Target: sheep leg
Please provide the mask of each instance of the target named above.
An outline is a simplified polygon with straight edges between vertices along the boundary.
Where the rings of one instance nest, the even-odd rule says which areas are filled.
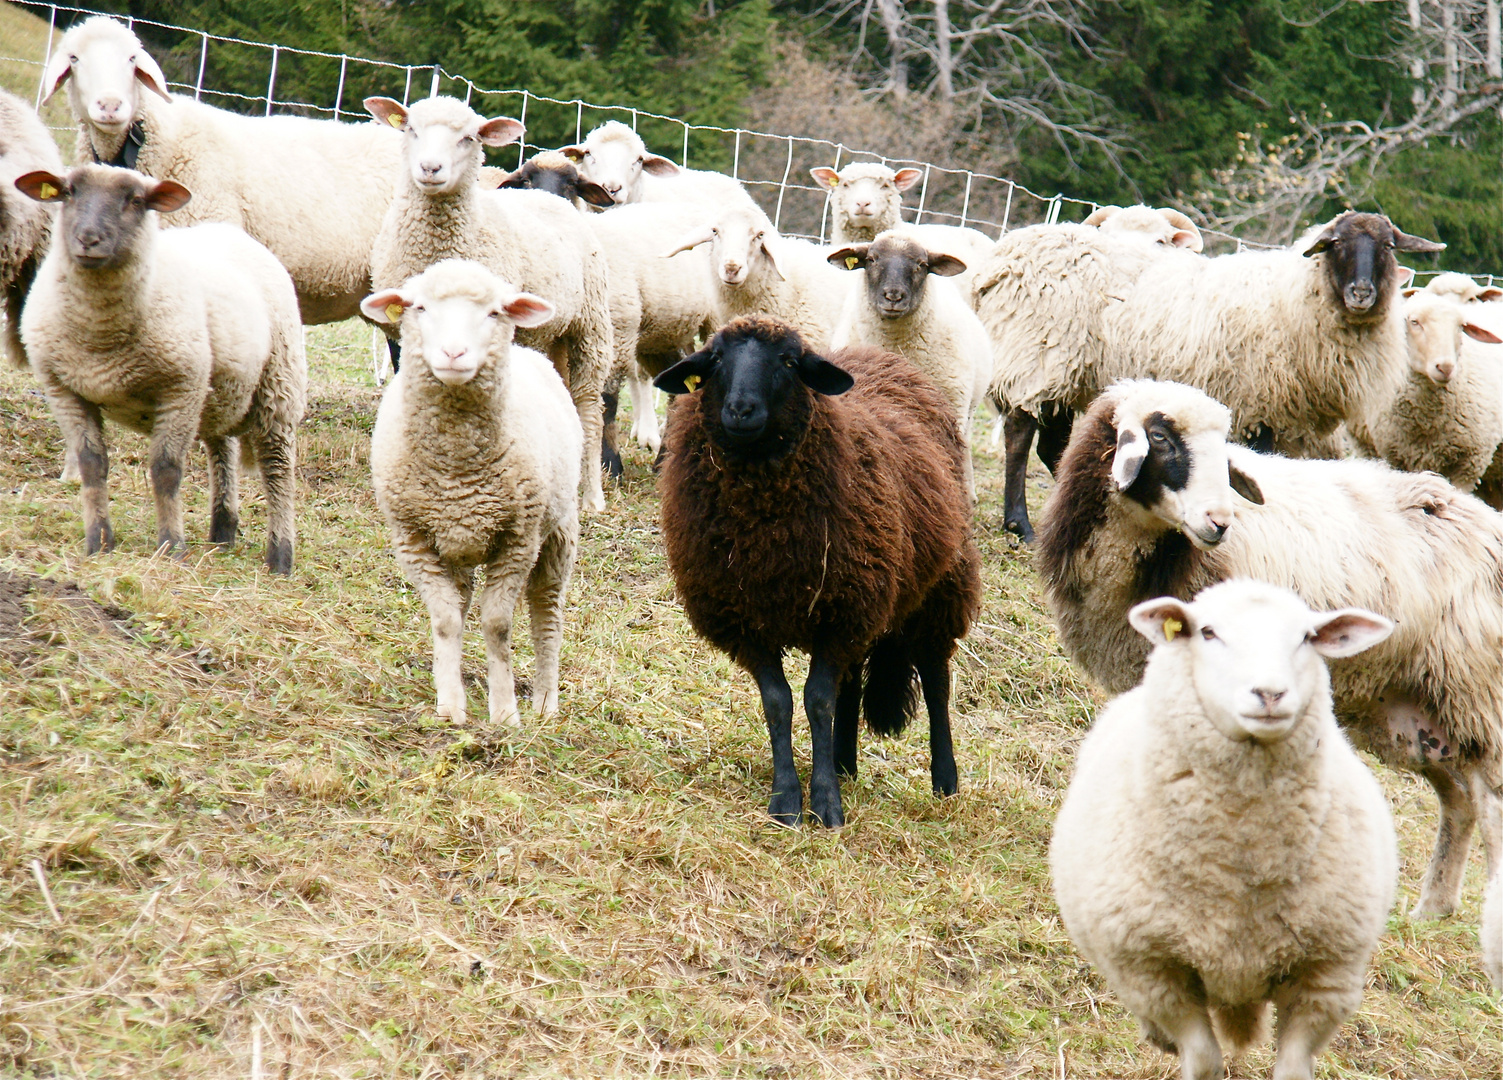
[[[534,710],[541,716],[549,716],[556,712],[558,703],[559,657],[563,632],[565,591],[572,571],[577,544],[577,529],[557,530],[544,542],[527,584],[527,590],[535,663],[532,685]]]
[[[1484,767],[1475,764],[1465,772],[1473,798],[1474,808],[1478,820],[1486,858],[1486,880],[1490,881],[1503,865],[1503,796],[1488,783]]]
[[[1019,536],[1025,543],[1034,543],[1034,532],[1029,520],[1026,502],[1026,476],[1028,459],[1037,425],[1035,418],[1021,409],[1009,409],[1004,419],[1005,445],[1004,529]]]
[[[1459,904],[1471,836],[1476,823],[1476,812],[1471,793],[1451,767],[1428,761],[1417,770],[1433,786],[1439,803],[1440,817],[1433,854],[1419,900],[1410,916],[1415,919],[1437,918],[1453,913]]]
[[[239,448],[238,439],[226,436],[217,438],[204,438],[210,461],[209,476],[211,515],[209,543],[227,548],[235,544],[238,532],[238,462]]]
[[[115,540],[108,513],[108,455],[103,433],[102,416],[99,407],[66,391],[49,387],[48,394],[49,403],[66,440],[68,456],[78,462],[81,485],[81,500],[86,538],[86,550],[89,555],[114,549]]]
[[[954,756],[949,716],[950,674],[948,661],[943,659],[922,659],[915,664],[920,680],[929,719],[931,754],[931,777],[934,794],[942,796],[954,795],[958,789],[958,772]]]
[[[268,518],[268,541],[266,559],[270,572],[278,574],[291,574],[295,539],[296,439],[295,426],[279,422],[258,439],[255,446],[266,499]]]
[[[791,741],[793,704],[792,693],[783,671],[781,657],[774,657],[756,666],[755,671],[766,719],[773,758],[773,793],[767,810],[774,820],[784,826],[797,827],[802,821],[802,790],[794,762]]]
[[[633,419],[632,426],[632,438],[639,444],[647,447],[656,453],[662,443],[656,411],[655,392],[653,385],[639,366],[634,363],[628,370],[627,379],[631,394]]]
[[[962,417],[959,430],[962,446],[962,480],[967,490],[971,508],[974,509],[978,502],[974,473],[974,465],[970,438],[972,423],[972,417],[967,415]]]
[[[1073,427],[1074,413],[1067,407],[1058,403],[1048,402],[1041,407],[1038,421],[1038,455],[1053,476],[1056,472],[1058,464],[1068,444]]]
[[[486,646],[489,717],[491,723],[520,726],[513,673],[511,635],[517,601],[538,567],[542,549],[530,545],[508,549],[486,566],[485,582],[480,601],[480,618]],[[545,615],[545,625],[534,630],[549,633],[549,620]],[[545,602],[549,599],[544,590],[538,597]],[[556,684],[556,655],[554,677]]]
[[[196,439],[198,422],[202,411],[202,397],[196,396],[190,401],[161,406],[153,419],[149,455],[149,471],[153,491],[158,530],[157,549],[172,554],[180,554],[186,551],[181,484],[189,449]]]
[[[860,705],[862,684],[859,666],[853,666],[852,673],[843,681],[836,701],[834,715],[835,763],[837,776],[854,779],[858,772],[857,750],[858,745]]]
[[[602,392],[603,410],[602,445],[601,452],[602,464],[610,478],[619,481],[624,474],[624,466],[619,449],[618,411],[619,405],[619,391],[608,389]]]
[[[582,507],[586,512],[601,512],[606,507],[602,483],[601,454],[603,420],[602,407],[602,385],[605,373],[610,366],[608,356],[602,364],[592,364],[586,350],[577,343],[567,344],[560,338],[549,351],[556,367],[559,362],[552,350],[562,348],[565,359],[566,383],[580,419],[583,435],[582,473],[581,477],[584,488]]]
[[[423,601],[430,617],[433,652],[432,670],[437,700],[436,714],[458,724],[466,723],[466,699],[461,676],[462,630],[472,587],[472,575],[468,573],[453,573],[441,563],[437,555],[422,538],[396,536],[394,540],[395,553],[400,566]]]
[[[810,811],[825,828],[843,827],[844,818],[838,777],[835,770],[834,733],[834,716],[837,697],[844,673],[817,651],[812,658],[809,674],[804,690],[804,705],[811,732],[811,752],[812,764],[809,795]]]
[[[1275,1030],[1277,1048],[1272,1080],[1311,1080],[1314,1068],[1314,1058],[1325,1046],[1344,1020],[1354,1012],[1360,1003],[1363,984],[1363,972],[1337,968],[1313,972],[1276,992],[1274,998],[1278,1012]]]

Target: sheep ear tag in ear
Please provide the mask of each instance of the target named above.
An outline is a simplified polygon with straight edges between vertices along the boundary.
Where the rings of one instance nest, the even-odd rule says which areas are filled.
[[[666,393],[673,395],[691,394],[698,389],[704,379],[712,373],[720,362],[709,346],[703,349],[668,367],[653,380],[653,385]]]
[[[703,378],[695,373],[684,377],[683,382],[687,391],[691,393],[697,390]]]
[[[386,305],[384,310],[388,320],[392,323],[399,323],[405,309],[401,303],[395,301]]]
[[[38,196],[41,201],[48,201],[54,199],[59,193],[58,189],[50,183],[42,182],[38,187]]]
[[[387,123],[394,128],[401,129],[404,125],[404,120],[402,116],[396,113],[392,113],[387,116]]]
[[[1172,642],[1177,635],[1183,631],[1183,624],[1177,619],[1170,617],[1164,619],[1162,625],[1165,640]]]
[[[844,261],[847,270],[854,270],[860,263],[859,257],[852,255],[846,257]]]

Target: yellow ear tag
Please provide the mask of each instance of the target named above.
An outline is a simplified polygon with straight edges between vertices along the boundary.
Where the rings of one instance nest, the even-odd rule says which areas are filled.
[[[1173,641],[1176,636],[1183,630],[1183,625],[1179,620],[1172,618],[1166,618],[1162,625],[1166,641]]]
[[[401,114],[388,114],[387,121],[392,127],[400,129],[404,124],[404,118]]]
[[[405,309],[403,305],[396,302],[392,302],[385,307],[385,314],[390,322],[395,323],[399,323]]]
[[[691,393],[695,391],[702,380],[701,376],[696,374],[692,374],[685,377],[683,381],[686,388]]]
[[[855,256],[848,256],[844,259],[847,270],[853,270],[858,266],[860,259]]]
[[[49,183],[43,183],[39,185],[39,194],[42,200],[50,200],[54,198],[59,194],[58,189]]]

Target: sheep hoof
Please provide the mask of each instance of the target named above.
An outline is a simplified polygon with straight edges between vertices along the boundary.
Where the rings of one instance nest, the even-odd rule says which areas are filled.
[[[533,706],[536,713],[541,717],[548,717],[554,715],[558,708],[558,693],[556,689],[543,694],[535,694],[533,698]],[[514,722],[520,727],[520,717]]]
[[[1423,894],[1410,913],[1410,919],[1414,921],[1425,921],[1447,917],[1454,914],[1456,907],[1455,903],[1444,900],[1436,900]]]
[[[459,726],[465,725],[467,721],[464,706],[439,704],[434,711],[440,720],[447,720],[453,724]]]
[[[802,823],[802,792],[795,789],[791,791],[774,792],[768,807],[768,813],[777,824],[791,828],[798,828]]]
[[[595,513],[603,512],[606,507],[606,503],[603,493],[588,492],[583,498],[583,507],[586,512]]]
[[[222,508],[213,511],[209,535],[209,540],[211,544],[224,548],[232,547],[236,541],[238,533],[238,516]]]
[[[843,827],[845,823],[839,792],[838,785],[831,791],[817,791],[811,783],[810,802],[810,813],[822,827],[831,829]]]
[[[1005,532],[1018,536],[1022,543],[1033,546],[1035,539],[1034,532],[1028,519],[1024,517],[1020,519],[1014,518],[1007,518],[1004,523]]]

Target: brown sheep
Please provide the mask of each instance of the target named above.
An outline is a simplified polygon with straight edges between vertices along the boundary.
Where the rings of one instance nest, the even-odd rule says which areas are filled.
[[[896,735],[914,711],[913,676],[917,670],[929,715],[933,790],[948,796],[958,785],[948,720],[949,660],[980,606],[979,555],[970,536],[969,501],[961,477],[964,451],[949,406],[929,380],[901,356],[869,348],[839,349],[829,361],[808,350],[796,330],[772,319],[735,319],[698,352],[660,374],[655,385],[677,397],[669,411],[661,487],[663,533],[680,600],[697,632],[757,678],[773,748],[774,778],[769,812],[780,824],[798,825],[804,804],[791,746],[792,696],[781,665],[784,651],[796,647],[812,654],[804,701],[813,740],[810,811],[827,828],[844,824],[837,774],[855,777],[858,718],[863,706],[872,731]]]

